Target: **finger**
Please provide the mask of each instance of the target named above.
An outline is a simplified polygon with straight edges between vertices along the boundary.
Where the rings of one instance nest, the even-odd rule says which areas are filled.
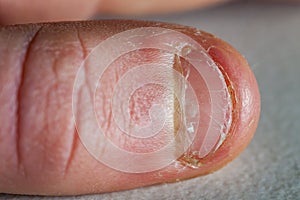
[[[152,1],[144,0],[128,0],[124,1],[120,0],[92,0],[88,1],[80,0],[54,0],[46,2],[47,1],[29,0],[20,1],[12,0],[0,0],[0,23],[5,24],[27,23],[42,22],[76,20],[81,20],[89,18],[96,14],[114,14],[139,15],[163,13],[188,10],[215,4],[216,3],[225,1],[223,0],[188,0],[184,1],[180,0],[173,1],[171,4],[157,0]]]
[[[61,1],[57,0],[47,1],[49,2],[34,0],[14,1],[4,0],[0,0],[0,24],[17,24],[28,23],[41,22],[56,21],[77,20],[81,20],[89,18],[97,12],[102,1],[98,0],[92,0],[88,1],[80,0],[65,0]]]
[[[0,71],[0,118],[1,122],[0,131],[0,192],[23,194],[32,194],[61,195],[108,192],[185,179],[209,173],[217,170],[236,157],[249,143],[255,131],[258,122],[260,106],[259,94],[255,79],[246,61],[235,49],[221,40],[211,35],[192,28],[170,24],[136,21],[92,21],[0,27],[0,54],[1,58]],[[101,41],[119,32],[138,27],[162,27],[179,31],[187,35],[197,41],[222,72],[229,94],[232,107],[232,113],[226,113],[232,117],[232,122],[221,145],[201,158],[191,153],[199,150],[198,141],[180,158],[161,169],[142,173],[128,173],[115,169],[96,159],[97,155],[91,155],[90,147],[84,143],[84,137],[78,135],[84,127],[90,128],[91,140],[99,142],[96,137],[94,140],[92,118],[85,117],[87,104],[87,100],[94,90],[85,94],[84,90],[74,95],[79,101],[74,101],[73,92],[76,75],[82,62]],[[114,83],[121,80],[121,72],[133,65],[169,62],[177,71],[179,61],[171,54],[159,51],[142,50],[132,54],[134,58],[120,57],[111,67],[122,67],[115,71],[106,70],[101,81],[99,92],[95,96],[97,102],[102,102],[95,106],[95,112],[101,111],[103,120],[101,128],[106,127],[106,133],[114,135],[118,129],[113,129],[112,115],[105,114],[105,106],[101,107],[110,97],[111,88],[115,88]],[[117,140],[111,136],[113,142],[119,141],[122,147],[145,152],[150,152],[155,146],[164,142],[163,137],[154,137],[149,141],[150,146],[138,146],[125,141],[117,135]],[[113,50],[102,51],[96,58],[102,54],[107,55],[95,63],[87,62],[84,68],[85,78],[82,86],[91,86],[91,80],[93,73],[89,71],[91,64],[99,65],[108,57],[121,47],[122,43],[118,43]],[[153,98],[148,95],[153,93],[159,95],[158,90],[151,90],[152,93],[141,93],[146,99],[140,105],[146,107]],[[79,108],[75,114],[75,119],[83,116],[83,120],[75,125],[72,107],[72,100]],[[206,98],[206,91],[199,86],[200,90],[196,95],[198,99]],[[201,125],[204,129],[208,127],[202,111]],[[174,113],[172,126],[176,127],[179,122]],[[197,85],[201,77],[191,79],[191,84]],[[203,101],[202,107],[206,108],[210,107],[210,103]],[[166,76],[170,83],[176,81],[172,76]],[[200,132],[196,132],[196,138],[202,141]],[[129,161],[120,159],[119,166]],[[157,40],[151,42],[144,38],[144,42],[161,43]],[[147,160],[135,165],[142,167]],[[179,86],[175,84],[173,90],[180,90]],[[133,112],[143,113],[144,108],[138,107],[140,111]],[[138,121],[144,117],[136,114]],[[191,71],[191,78],[195,75],[195,71]],[[166,136],[175,134],[167,131]],[[162,98],[168,101],[174,97]],[[175,111],[174,103],[170,109]],[[108,154],[112,159],[116,155]]]
[[[161,13],[165,14],[166,13],[182,11],[194,9],[201,7],[205,7],[210,5],[214,5],[218,3],[222,3],[227,1],[229,0],[186,0],[188,1],[176,0],[172,1],[172,3],[163,2],[158,0],[150,1],[144,0],[140,1],[136,0],[127,1],[117,0],[112,0],[114,1],[110,1],[105,5],[101,8],[99,9],[106,13],[119,14],[134,15],[157,14]]]

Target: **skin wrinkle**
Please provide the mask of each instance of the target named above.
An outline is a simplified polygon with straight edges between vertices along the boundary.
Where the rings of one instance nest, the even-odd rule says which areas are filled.
[[[71,146],[69,155],[66,162],[65,168],[63,172],[63,176],[65,177],[67,175],[71,165],[71,163],[75,155],[75,151],[76,151],[78,145],[79,139],[77,135],[78,134],[75,126],[74,124],[74,129],[73,133],[72,144]]]
[[[84,61],[87,55],[88,55],[88,51],[85,46],[82,38],[80,34],[80,30],[79,30],[78,26],[74,26],[74,27],[76,30],[76,36],[78,40],[80,45],[80,49],[82,53],[82,60],[83,62],[81,64],[84,66],[79,66],[84,68],[85,77],[84,75],[86,85],[88,86],[86,87],[89,87],[89,94],[93,94],[93,92],[89,86],[89,84],[90,86],[89,79],[85,76],[88,74],[87,70],[88,70],[86,66],[87,62],[86,64]],[[95,99],[91,96],[90,97],[91,99]]]
[[[62,55],[55,58],[54,56],[54,60],[48,68],[53,73],[53,77],[50,83],[50,88],[46,87],[45,89],[40,83],[39,85],[44,88],[45,99],[45,103],[43,108],[46,114],[42,115],[44,123],[40,129],[44,131],[45,135],[49,135],[53,130],[53,125],[59,123],[59,118],[56,118],[56,115],[53,115],[53,110],[52,106],[55,106],[57,110],[64,110],[64,99],[61,99],[62,95],[61,94],[62,88],[68,87],[63,80],[62,77],[59,77],[61,64],[59,63],[65,58],[69,58]],[[57,153],[53,154],[53,152],[46,149],[57,149],[56,145],[61,143],[61,139],[57,136],[52,137],[42,137],[40,138],[37,134],[37,137],[33,138],[34,141],[38,141],[45,150],[39,151],[35,153],[42,153],[43,151],[43,156],[40,156],[40,161],[35,165],[40,165],[43,170],[49,168],[48,164],[53,165],[50,163],[56,163],[59,155]],[[67,144],[62,146],[64,154],[69,153],[69,155],[64,157],[61,164],[63,164],[60,168],[62,173],[62,177],[66,176],[77,147],[79,142],[78,140],[76,128],[73,122],[70,124],[74,127],[72,128],[69,126],[72,133],[68,138],[70,146]],[[23,63],[22,68],[23,69],[22,73],[24,77],[22,77],[22,83],[20,87],[25,87],[23,83],[25,76],[28,76],[27,72],[30,68],[29,59],[30,54],[34,51],[35,46],[35,38],[40,35],[41,30],[39,29],[32,38],[28,47],[23,47],[26,48],[26,58]],[[20,109],[21,107],[25,109],[25,106],[19,106],[18,116],[20,121],[15,126],[19,129],[18,138],[21,136],[22,130],[21,129],[23,125],[25,118],[24,117],[25,113],[20,114]],[[22,148],[20,147],[23,142],[23,139],[18,139],[16,143],[17,152],[22,162],[22,156],[28,156],[28,154],[22,154]],[[22,104],[23,100],[19,97],[25,98],[21,88],[19,91],[18,103]],[[79,47],[74,47],[75,52],[81,52],[80,48],[80,44]],[[43,25],[43,32],[47,28]],[[74,40],[78,44],[79,40]],[[27,168],[25,163],[23,168]],[[31,105],[35,107],[35,104]],[[45,49],[41,51],[42,53]]]
[[[79,143],[79,139],[77,135],[77,131],[72,117],[71,117],[69,122],[71,127],[70,130],[71,133],[69,138],[66,139],[70,141],[70,145],[63,145],[63,148],[67,155],[62,161],[63,163],[61,168],[62,170],[61,174],[62,178],[66,178],[68,174],[71,164],[74,159],[76,151],[77,148]],[[47,94],[48,100],[48,102],[52,99],[51,96],[54,91],[54,95],[60,97],[61,95],[55,91],[59,91],[60,86],[62,86],[66,83],[60,82],[59,77],[59,72],[58,70],[60,65],[59,64],[60,59],[61,61],[61,57],[60,57],[56,59],[55,60],[51,69],[54,69],[55,81],[53,87],[51,88]],[[76,49],[76,51],[81,52],[82,55],[80,59],[83,59],[85,57],[84,48],[82,44],[80,37],[76,37],[76,43],[79,43],[79,48]],[[65,102],[64,101],[60,101],[60,98],[54,98],[54,104],[59,108],[57,109],[63,110],[64,108],[63,106]],[[49,120],[46,126],[49,127],[49,124],[53,124]],[[54,145],[49,148],[51,149],[55,149]],[[51,110],[46,112],[51,114]],[[50,116],[49,114],[45,116],[48,118]],[[46,103],[46,105],[51,105],[49,104],[51,103]],[[59,142],[59,138],[57,138],[57,142]],[[49,154],[50,158],[51,154]],[[55,159],[54,157],[54,161],[55,163]],[[77,30],[76,26],[75,29]],[[67,130],[69,129],[68,127]],[[49,132],[50,134],[50,129]],[[46,154],[48,153],[47,151]]]
[[[65,177],[68,173],[69,169],[71,165],[71,163],[75,155],[75,152],[77,148],[79,140],[78,135],[78,133],[76,127],[75,122],[72,123],[74,123],[73,128],[74,129],[73,134],[72,142],[68,158],[67,159],[65,167],[63,173]],[[87,52],[82,39],[80,35],[80,31],[79,31],[78,27],[75,27],[76,31],[76,35],[79,43],[80,45],[80,49],[82,53],[82,55],[83,61],[86,57]]]
[[[20,82],[18,86],[16,98],[17,109],[16,110],[16,130],[15,135],[16,155],[17,163],[19,170],[23,171],[25,178],[26,176],[26,170],[23,165],[22,162],[23,157],[21,156],[20,145],[21,137],[22,137],[20,128],[22,121],[21,123],[22,118],[21,113],[21,109],[22,95],[21,95],[24,82],[26,74],[26,68],[28,60],[29,55],[36,39],[43,26],[40,26],[33,34],[26,47],[26,50],[22,64],[20,67],[21,69],[20,78]]]

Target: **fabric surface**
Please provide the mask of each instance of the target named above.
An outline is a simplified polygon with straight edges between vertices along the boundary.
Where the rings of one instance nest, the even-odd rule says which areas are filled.
[[[234,3],[208,9],[168,16],[149,17],[144,19],[170,22],[193,26],[212,33],[230,43],[242,53],[249,62],[255,73],[260,87],[262,102],[262,110],[260,122],[256,135],[247,149],[235,160],[222,169],[210,175],[172,184],[166,184],[126,191],[96,195],[88,195],[73,197],[54,197],[58,200],[101,199],[212,199],[288,199],[295,200],[300,199],[300,38],[300,6],[295,5],[277,4],[273,5],[256,3],[245,1],[238,3]],[[0,195],[0,199],[16,199],[20,200],[31,199],[53,199],[53,197],[40,197],[9,195]]]

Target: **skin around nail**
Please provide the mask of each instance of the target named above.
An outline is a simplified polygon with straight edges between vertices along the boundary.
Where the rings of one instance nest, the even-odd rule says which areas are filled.
[[[212,35],[194,28],[179,25],[156,22],[152,22],[121,20],[103,20],[97,21],[52,23],[6,26],[0,27],[0,87],[1,91],[0,100],[0,116],[2,124],[0,128],[0,192],[19,194],[64,195],[110,192],[169,182],[173,182],[211,173],[218,170],[238,156],[246,147],[252,139],[258,123],[260,110],[260,96],[256,80],[246,60],[240,53],[227,43]],[[200,150],[197,141],[180,157],[161,169],[142,173],[130,173],[114,169],[100,162],[90,152],[81,139],[75,124],[72,101],[75,81],[81,66],[98,44],[117,34],[134,29],[147,27],[162,28],[179,32],[189,37],[203,48],[203,52],[213,63],[219,71],[229,96],[229,101],[232,108],[226,116],[230,116],[231,122],[225,136],[220,144],[203,156],[193,153]],[[115,88],[114,83],[119,82],[130,66],[136,63],[146,65],[150,63],[169,63],[179,76],[188,74],[185,69],[189,64],[170,53],[147,48],[130,52],[127,57],[119,57],[105,72],[101,83],[94,96],[104,101],[94,108],[102,114],[104,102],[109,98],[109,88]],[[129,105],[141,110],[142,115],[137,115],[138,111],[131,113],[137,121],[149,120],[149,113],[143,111],[149,108],[148,104],[164,102],[175,98],[171,95],[166,99],[163,95],[163,90],[159,86],[146,85],[147,93],[142,90],[136,90]],[[126,149],[148,152],[152,149],[141,149],[138,142],[127,143],[117,138],[115,142],[120,140]],[[163,137],[154,138],[149,143],[151,147],[159,147],[164,144]],[[88,93],[80,92],[78,102],[85,107]],[[114,134],[112,122],[105,118],[107,123],[101,125]],[[171,106],[171,111],[175,113],[177,107],[181,103],[174,100]],[[192,86],[202,84],[195,74],[195,78],[190,80]],[[176,123],[180,121],[174,114],[172,119],[173,130],[177,130]],[[189,49],[181,48],[182,55],[190,53]],[[136,106],[140,98],[146,96],[146,100]],[[90,79],[84,79],[84,85],[91,84]],[[189,77],[193,77],[196,72],[191,69]],[[172,74],[169,81],[178,82]],[[90,119],[86,118],[84,122],[89,127]],[[180,90],[179,85],[175,84],[172,89]],[[88,68],[84,68],[86,75],[90,73]],[[201,116],[201,105],[209,106],[204,103],[199,106]],[[78,115],[84,116],[84,110]],[[127,161],[120,159],[120,164]],[[96,113],[100,118],[107,115],[100,115]],[[120,70],[125,70],[123,75]]]

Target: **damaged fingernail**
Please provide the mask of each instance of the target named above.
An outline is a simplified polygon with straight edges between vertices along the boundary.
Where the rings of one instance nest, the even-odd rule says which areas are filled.
[[[81,140],[89,152],[100,162],[116,170],[129,173],[143,173],[162,169],[175,162],[179,162],[191,168],[197,168],[202,166],[200,159],[205,157],[219,148],[226,139],[232,122],[233,101],[226,78],[221,70],[208,53],[197,41],[185,34],[171,29],[153,27],[145,27],[129,30],[119,33],[101,42],[93,49],[79,69],[74,86],[73,97],[73,111],[77,129]]]

